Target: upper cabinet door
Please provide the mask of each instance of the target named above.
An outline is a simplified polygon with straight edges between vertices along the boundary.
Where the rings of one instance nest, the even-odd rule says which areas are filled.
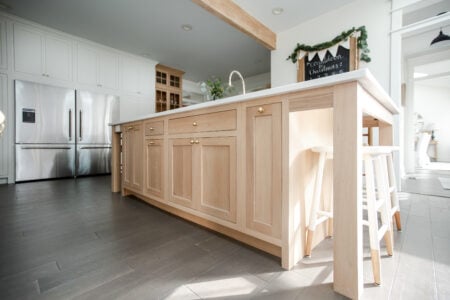
[[[79,43],[77,49],[77,81],[82,84],[86,84],[94,86],[98,85],[97,80],[97,53],[95,49],[86,45]]]
[[[34,75],[45,76],[43,65],[43,36],[41,33],[19,24],[14,24],[14,70],[16,71]]]
[[[98,82],[100,87],[112,89],[118,89],[119,62],[119,56],[113,52],[101,51],[100,50],[98,60]]]
[[[139,70],[139,89],[142,94],[146,95],[150,95],[154,93],[155,87],[155,69],[154,65],[144,63],[146,64],[141,64]]]
[[[139,94],[139,65],[138,61],[132,58],[127,57],[123,57],[122,64],[122,88],[125,92],[135,94]]]
[[[7,69],[8,66],[7,61],[7,49],[6,42],[7,44],[6,33],[6,23],[5,21],[0,19],[0,68],[5,69]]]
[[[72,80],[72,44],[70,40],[66,40],[55,36],[46,35],[45,42],[45,72],[47,75],[47,77],[69,81]]]
[[[16,23],[14,25],[14,71],[49,78],[68,81],[72,80],[72,45],[71,41],[59,36],[35,30],[31,27]]]

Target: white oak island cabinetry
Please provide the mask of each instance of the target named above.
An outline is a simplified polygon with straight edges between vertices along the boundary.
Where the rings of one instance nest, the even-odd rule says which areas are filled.
[[[363,119],[376,118],[380,124],[379,141],[380,145],[393,145],[393,115],[398,113],[398,109],[367,69],[362,69],[344,74],[308,81],[146,116],[113,127],[114,138],[112,190],[127,195],[133,195],[155,206],[186,219],[229,236],[279,257],[284,268],[291,269],[303,256],[304,242],[317,158],[309,149],[314,146],[334,145],[334,159],[330,174],[324,176],[327,188],[323,195],[334,194],[334,290],[351,298],[360,298],[363,290],[362,265],[362,192],[361,181],[362,135]],[[123,165],[120,176],[120,133],[122,137]],[[317,244],[324,236],[318,228],[313,244]]]

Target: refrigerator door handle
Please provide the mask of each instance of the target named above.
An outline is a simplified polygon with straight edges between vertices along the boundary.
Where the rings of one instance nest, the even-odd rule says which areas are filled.
[[[69,150],[72,148],[70,147],[47,147],[31,146],[22,146],[21,149],[28,150],[44,149],[55,150]]]
[[[81,142],[82,138],[82,110],[80,110],[79,113],[79,139]]]
[[[69,109],[69,141],[73,140],[72,139],[72,111],[73,110]]]
[[[110,149],[113,147],[109,146],[84,146],[80,147],[80,149]]]

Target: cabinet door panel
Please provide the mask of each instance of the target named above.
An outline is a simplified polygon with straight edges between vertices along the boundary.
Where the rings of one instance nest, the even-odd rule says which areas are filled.
[[[277,238],[281,238],[281,103],[247,108],[247,197],[247,210],[246,221],[247,227],[260,232]]]
[[[118,89],[118,78],[119,70],[118,72],[119,59],[119,55],[105,51],[101,51],[99,54],[98,77],[98,81],[101,87],[113,89]]]
[[[6,28],[6,22],[2,20],[0,20],[0,68],[7,69],[8,65],[7,56],[7,48],[6,43],[7,45]]]
[[[78,44],[77,63],[77,81],[82,84],[86,84],[94,86],[98,85],[97,84],[97,55],[96,50],[88,46],[82,44]]]
[[[137,61],[131,58],[125,57],[124,57],[122,61],[122,87],[126,92],[134,94],[137,94],[139,90],[138,86],[139,82],[139,65]]]
[[[161,139],[146,140],[145,153],[145,167],[146,171],[145,178],[145,191],[148,196],[160,200],[162,200],[164,196],[163,188],[164,186],[164,141]]]
[[[42,42],[43,36],[38,32],[36,32],[18,24],[14,24],[14,67],[15,71],[22,72],[30,74],[42,76],[44,72],[43,67],[43,51]]]
[[[203,138],[199,140],[200,162],[200,186],[197,188],[200,189],[200,197],[199,210],[227,221],[236,222],[236,137],[224,137],[222,138]]]
[[[50,36],[46,36],[45,41],[45,73],[52,78],[60,79],[65,80],[72,80],[72,47],[71,42],[66,40],[60,39],[56,37]]]
[[[143,169],[142,165],[143,151],[143,132],[141,124],[123,125],[122,131],[123,159],[123,171],[124,169],[123,177],[123,181],[124,187],[132,189],[136,191],[142,191],[143,181]]]
[[[139,73],[139,92],[145,95],[151,95],[154,88],[155,76],[155,70],[153,66],[149,64],[143,64],[140,66]]]
[[[193,180],[194,152],[193,145],[191,144],[189,139],[171,139],[169,142],[169,155],[170,165],[169,169],[170,187],[170,193],[169,200],[178,204],[193,208],[194,207],[193,198]]]

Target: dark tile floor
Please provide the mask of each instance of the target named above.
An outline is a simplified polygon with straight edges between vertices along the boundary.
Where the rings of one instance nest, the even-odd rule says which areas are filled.
[[[123,197],[110,193],[110,177],[92,177],[73,180],[60,180],[0,186],[0,299],[255,299],[343,299],[332,290],[332,239],[325,240],[314,249],[312,258],[303,260],[291,271],[282,270],[278,259],[206,230],[165,213],[132,197]],[[364,299],[450,299],[450,199],[409,194],[401,194],[401,201],[404,232],[396,233],[395,257],[382,257],[382,287],[374,287],[371,283],[371,269],[366,246],[365,274],[366,288],[364,292]]]

